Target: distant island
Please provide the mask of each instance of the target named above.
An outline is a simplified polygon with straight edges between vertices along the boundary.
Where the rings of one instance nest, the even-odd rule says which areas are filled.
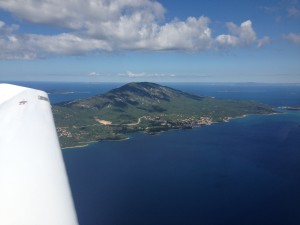
[[[55,90],[48,90],[50,91],[45,91],[49,94],[73,94],[74,92],[73,91],[69,91]]]
[[[95,96],[85,99],[66,102],[54,105],[53,110],[54,117],[60,141],[62,148],[87,145],[90,142],[105,140],[122,140],[128,138],[129,133],[140,131],[150,134],[154,134],[163,131],[174,129],[188,129],[198,126],[209,125],[216,122],[226,122],[233,118],[242,117],[251,114],[270,114],[274,112],[270,106],[254,101],[228,100],[221,100],[210,97],[194,95],[171,88],[153,83],[145,82],[138,83],[130,83],[118,88],[112,90],[105,94]]]
[[[299,111],[300,110],[300,106],[283,106],[278,108],[281,108],[279,109],[292,110]]]

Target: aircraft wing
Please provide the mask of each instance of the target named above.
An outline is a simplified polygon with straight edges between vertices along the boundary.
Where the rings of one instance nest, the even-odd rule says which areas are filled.
[[[77,219],[65,168],[53,118],[48,96],[45,92],[41,91],[8,84],[0,84],[0,225],[78,225]]]

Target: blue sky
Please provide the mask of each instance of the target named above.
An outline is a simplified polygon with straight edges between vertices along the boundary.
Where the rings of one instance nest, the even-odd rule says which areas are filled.
[[[140,81],[163,82],[256,82],[279,83],[300,83],[300,2],[296,0],[229,0],[225,1],[219,0],[162,0],[158,1],[144,0],[50,0],[46,1],[34,0],[0,0],[0,80],[45,81],[122,82]]]

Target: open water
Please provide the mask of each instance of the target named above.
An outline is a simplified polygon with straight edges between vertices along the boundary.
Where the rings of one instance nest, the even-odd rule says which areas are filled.
[[[282,114],[272,115],[253,115],[240,119],[235,119],[227,123],[221,123],[190,130],[171,131],[152,136],[139,133],[132,135],[130,139],[125,141],[105,141],[92,144],[85,148],[65,149],[63,153],[70,181],[80,225],[300,225],[300,111],[282,111]],[[168,84],[170,86],[193,93],[231,99],[252,99],[276,106],[292,105],[300,105],[300,86],[295,85],[217,84]],[[103,93],[121,84],[87,84],[37,83],[25,83],[25,85],[46,90],[62,90],[75,92],[71,94],[50,94],[53,103],[79,98],[83,98],[99,93]]]

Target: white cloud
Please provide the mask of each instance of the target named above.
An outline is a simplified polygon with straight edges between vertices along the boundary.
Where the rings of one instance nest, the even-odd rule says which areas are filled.
[[[255,44],[259,47],[261,47],[266,44],[270,43],[270,38],[267,36],[262,37],[264,38],[257,39],[256,33],[252,26],[252,23],[249,19],[238,26],[234,23],[230,22],[226,24],[229,32],[229,34],[222,34],[216,37],[215,41],[216,41],[217,45],[221,46],[222,47],[238,47]]]
[[[98,73],[93,71],[94,72],[91,72],[87,75],[90,76],[98,76],[102,75]]]
[[[27,35],[27,44],[40,50],[47,53],[53,54],[76,55],[85,54],[86,52],[106,50],[107,51],[111,50],[111,48],[105,41],[89,38],[83,38],[79,36],[73,34],[63,33],[62,34],[50,36],[40,35]]]
[[[152,73],[140,72],[136,72],[128,71],[125,73],[120,73],[117,75],[121,76],[125,76],[131,78],[140,78],[142,77],[147,78],[164,77],[173,77],[177,76],[175,74],[161,73]]]
[[[257,41],[257,47],[259,48],[265,45],[270,43],[271,41],[269,37],[268,36],[264,36],[264,37],[258,40]]]
[[[156,18],[163,18],[165,10],[161,4],[155,1],[147,0],[88,0],[84,1],[80,0],[49,0],[45,1],[37,0],[6,0],[4,1],[0,1],[0,8],[10,12],[20,18],[33,23],[42,24],[50,24],[52,25],[76,30],[81,29],[92,29],[99,25],[105,25],[105,23],[118,22],[122,16],[129,17],[132,21],[137,14],[143,15],[139,20],[143,21]]]
[[[135,73],[130,71],[127,71],[126,74],[128,77],[143,77],[147,74],[143,72],[139,73]]]
[[[6,24],[2,21],[0,21],[0,29],[4,27],[5,25]]]
[[[267,40],[257,40],[256,34],[253,28],[250,20],[243,22],[239,27],[233,23],[226,23],[230,34],[221,34],[214,39],[209,25],[210,21],[209,17],[202,16],[198,18],[190,17],[185,20],[180,20],[176,19],[170,22],[165,22],[164,19],[165,10],[161,4],[153,0],[88,0],[84,1],[80,0],[49,0],[45,1],[37,0],[10,0],[0,1],[0,8],[9,12],[14,16],[31,23],[36,24],[48,25],[64,28],[64,32],[53,35],[29,34],[20,34],[16,25],[7,26],[4,22],[0,21],[0,46],[3,50],[0,54],[0,58],[24,58],[28,59],[40,57],[46,57],[49,55],[80,55],[105,51],[134,50],[167,51],[165,50],[186,51],[202,51],[226,46],[237,47],[254,44],[262,46]]]
[[[222,46],[238,46],[239,44],[239,38],[235,36],[230,35],[226,35],[222,34],[223,35],[220,35],[216,37],[216,41]]]
[[[19,26],[14,24],[9,26],[8,25],[7,26],[5,22],[0,20],[0,36],[1,34],[0,38],[3,35],[8,35],[19,29]]]
[[[283,38],[291,42],[296,44],[300,44],[300,34],[290,33],[286,35],[283,35]]]
[[[253,28],[252,27],[252,21],[248,20],[244,22],[239,26],[231,22],[226,24],[229,31],[230,35],[221,35],[217,36],[216,41],[222,46],[236,46],[234,47],[252,44],[256,42],[257,38],[256,39],[256,34]]]
[[[211,35],[211,31],[208,26],[209,22],[208,18],[203,16],[198,19],[193,17],[189,17],[186,21],[175,21],[168,23],[161,27],[155,36],[154,41],[158,50],[166,50],[170,49],[170,50],[174,49],[179,50],[195,50],[199,51],[209,49],[212,43]]]
[[[252,22],[249,20],[248,20],[244,22],[238,27],[238,26],[231,22],[226,24],[230,32],[233,34],[238,36],[241,44],[248,44],[253,43],[256,39],[256,34],[253,28],[252,27]]]
[[[114,49],[141,50],[198,50],[196,51],[203,50],[210,48],[211,38],[211,32],[208,26],[209,20],[207,17],[202,17],[198,18],[190,17],[185,21],[179,21],[175,20],[169,23],[161,25],[158,24],[154,17],[142,14],[139,12],[135,12],[134,14],[130,15],[121,16],[118,21],[106,22],[101,26],[94,24],[90,25],[88,32],[91,36],[105,39],[111,44]]]
[[[111,49],[109,45],[105,42],[101,40],[82,38],[72,34],[63,33],[58,35],[49,36],[43,35],[30,34],[22,35],[15,35],[11,33],[0,38],[0,46],[1,50],[0,55],[0,59],[32,59],[41,57],[45,57],[52,54],[55,55],[59,54],[62,55],[80,55],[88,53],[86,52],[99,51],[104,51],[102,50],[110,51]]]
[[[4,23],[6,22],[0,21],[0,50],[1,48],[0,55],[0,59],[28,59],[35,58],[36,54],[28,48],[28,46],[23,45],[24,41],[23,42],[24,38],[22,37],[18,37],[13,34],[13,32],[17,30],[18,26],[14,25],[9,26]]]

